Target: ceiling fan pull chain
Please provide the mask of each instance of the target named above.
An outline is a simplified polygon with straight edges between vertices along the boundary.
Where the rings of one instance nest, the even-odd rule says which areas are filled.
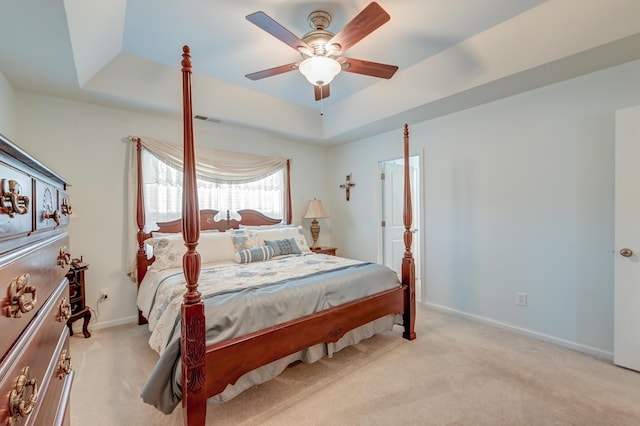
[[[324,99],[323,92],[323,85],[321,85],[319,86],[320,90],[320,111],[321,118],[323,115],[323,97]]]

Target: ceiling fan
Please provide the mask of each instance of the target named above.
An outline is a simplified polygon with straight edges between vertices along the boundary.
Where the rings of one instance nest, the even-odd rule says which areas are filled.
[[[312,30],[300,38],[293,34],[262,11],[256,12],[246,16],[249,21],[294,49],[302,56],[303,60],[260,71],[245,75],[248,79],[257,80],[274,76],[295,70],[299,70],[314,87],[315,101],[322,100],[330,95],[329,82],[341,71],[349,72],[387,79],[391,78],[397,70],[397,66],[384,64],[341,56],[351,47],[385,23],[390,20],[390,16],[374,1],[367,6],[340,31],[335,34],[325,29],[330,25],[332,17],[328,12],[319,10],[309,13],[308,20]]]

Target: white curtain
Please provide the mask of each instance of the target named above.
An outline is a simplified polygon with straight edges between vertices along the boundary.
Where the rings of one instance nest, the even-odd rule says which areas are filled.
[[[199,200],[201,208],[215,208],[219,210],[250,208],[259,210],[272,217],[284,217],[285,197],[284,193],[287,169],[287,159],[196,147],[196,173],[198,177],[198,186]],[[175,213],[181,211],[182,195],[182,180],[183,146],[149,138],[140,138],[143,151],[148,154],[143,156],[143,168],[151,169],[152,173],[143,176],[143,182],[145,205],[148,206],[150,202],[164,205],[160,210],[166,212],[165,216],[146,217],[145,233],[152,230],[156,222],[175,219],[180,216]],[[129,241],[127,258],[129,262],[128,273],[135,280],[137,246],[136,235],[138,230],[136,221],[137,169],[136,137],[131,144],[129,160],[129,188],[128,195],[130,210],[128,223]],[[237,190],[243,191],[244,195],[252,193],[254,202],[250,205],[238,200]],[[278,205],[271,204],[267,205],[265,195],[269,191],[277,191]],[[163,191],[156,191],[158,184],[165,187]],[[255,182],[260,180],[260,187]]]
[[[197,186],[199,205],[200,209],[215,209],[220,211],[237,210],[248,208],[257,210],[272,218],[284,218],[285,203],[284,192],[285,188],[284,167],[280,167],[266,176],[258,176],[244,180],[231,181],[227,180],[215,180],[202,176],[198,176]],[[145,232],[150,232],[155,228],[157,222],[172,220],[181,217],[183,173],[175,166],[147,150],[142,149],[142,160],[144,203],[146,218]]]

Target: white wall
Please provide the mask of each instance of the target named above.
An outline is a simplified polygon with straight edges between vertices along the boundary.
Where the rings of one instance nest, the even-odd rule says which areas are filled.
[[[15,92],[2,73],[0,73],[0,134],[4,135],[6,138],[13,139],[15,132],[15,123],[16,119],[15,114]]]
[[[411,153],[424,152],[423,193],[425,203],[423,233],[426,257],[426,296],[428,303],[529,333],[548,340],[609,358],[613,347],[613,260],[614,110],[640,104],[640,62],[636,61],[454,114],[410,126]],[[396,131],[331,149],[329,155],[330,172],[328,176],[330,199],[333,221],[332,241],[345,256],[377,261],[378,223],[377,162],[402,155],[402,125],[399,121]],[[349,171],[357,184],[348,203],[337,186]],[[516,292],[528,293],[529,307],[516,306]]]
[[[99,315],[93,326],[98,327],[113,325],[131,320],[137,316],[135,285],[125,275],[127,260],[125,256],[127,245],[135,241],[135,235],[127,235],[126,218],[130,211],[127,200],[128,135],[145,136],[182,143],[182,121],[92,105],[63,99],[22,92],[18,92],[16,100],[19,136],[13,141],[72,183],[70,191],[72,209],[81,216],[73,219],[69,229],[71,237],[71,253],[74,258],[83,255],[90,268],[87,273],[87,302]],[[308,200],[314,197],[323,198],[326,163],[326,149],[301,144],[276,138],[270,135],[196,120],[194,124],[195,141],[198,145],[238,151],[292,158],[292,188],[294,215],[294,223],[300,223]],[[96,305],[101,288],[110,288],[112,296],[109,301]]]

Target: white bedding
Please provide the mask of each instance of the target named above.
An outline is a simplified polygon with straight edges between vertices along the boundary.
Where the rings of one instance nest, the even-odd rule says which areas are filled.
[[[276,283],[287,282],[297,278],[365,263],[360,261],[327,255],[309,253],[302,255],[286,255],[267,261],[242,264],[226,261],[211,263],[202,267],[197,288],[203,299],[216,295],[260,288]],[[150,346],[156,351],[161,354],[171,338],[186,290],[182,268],[173,268],[160,271],[149,270],[140,286],[137,305],[149,323],[149,328],[152,333],[149,342]]]
[[[262,262],[243,264],[222,263],[203,267],[200,276],[199,287],[205,306],[208,345],[243,335],[389,289],[400,285],[395,272],[381,265],[314,253],[306,253],[298,255],[288,255]],[[144,400],[166,413],[170,413],[181,398],[180,381],[180,368],[175,368],[179,360],[179,313],[185,288],[182,270],[174,269],[157,272],[149,271],[141,285],[138,300],[139,308],[149,320],[151,346],[162,355],[141,394]],[[213,399],[219,402],[228,400],[254,384],[262,383],[279,374],[294,360],[312,362],[379,332],[390,330],[394,323],[401,324],[402,315],[389,315],[350,331],[335,344],[319,344],[248,373]]]

